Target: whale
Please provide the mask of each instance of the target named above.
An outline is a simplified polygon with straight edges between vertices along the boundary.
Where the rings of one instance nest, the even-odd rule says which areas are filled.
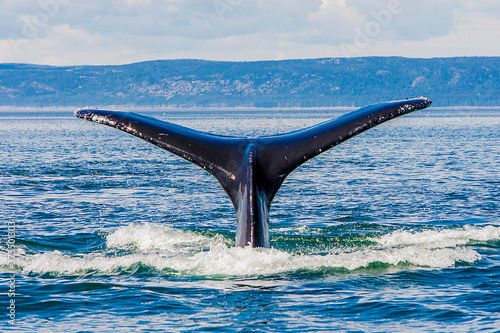
[[[116,128],[140,138],[201,167],[215,177],[229,197],[236,211],[236,247],[270,247],[269,224],[269,213],[273,199],[287,176],[298,167],[307,161],[337,145],[379,124],[416,110],[424,109],[431,105],[431,100],[424,97],[410,99],[380,103],[360,108],[336,118],[312,126],[287,133],[268,136],[248,137],[223,136],[195,130],[172,123],[136,113],[83,108],[75,111],[76,117]]]

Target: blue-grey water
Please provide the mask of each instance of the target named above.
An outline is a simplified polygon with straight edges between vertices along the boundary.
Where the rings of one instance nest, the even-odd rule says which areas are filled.
[[[177,332],[308,332],[500,332],[500,110],[426,110],[393,120],[364,133],[304,164],[287,178],[274,201],[270,219],[272,249],[234,248],[235,216],[232,205],[216,180],[202,169],[141,140],[111,128],[77,119],[69,112],[0,112],[0,183],[1,225],[0,262],[0,330],[22,332],[108,332],[112,331]],[[229,112],[150,112],[146,114],[189,127],[220,134],[256,136],[289,131],[339,116],[340,110],[277,110]],[[15,314],[15,327],[9,317]]]

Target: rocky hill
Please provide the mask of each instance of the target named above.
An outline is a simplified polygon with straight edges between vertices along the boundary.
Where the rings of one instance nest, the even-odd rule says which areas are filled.
[[[308,107],[359,106],[383,101],[422,96],[431,97],[434,106],[500,106],[500,57],[468,57],[423,59],[392,57],[364,57],[360,58],[336,58],[248,62],[229,62],[194,60],[163,60],[113,66],[80,66],[58,67],[23,64],[0,64],[0,105],[41,107],[60,106],[89,106],[96,107],[106,105],[195,107]]]

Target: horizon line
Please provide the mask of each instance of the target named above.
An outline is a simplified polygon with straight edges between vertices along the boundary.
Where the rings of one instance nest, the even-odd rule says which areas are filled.
[[[248,63],[271,62],[303,61],[326,60],[341,59],[346,60],[357,59],[380,58],[394,58],[407,59],[422,60],[445,59],[474,58],[500,58],[500,56],[476,56],[464,55],[462,56],[446,56],[424,57],[391,56],[368,56],[346,57],[330,57],[308,58],[288,58],[284,59],[250,60],[216,60],[197,58],[174,58],[160,59],[142,60],[133,62],[129,62],[117,64],[95,64],[91,65],[87,64],[67,65],[53,65],[33,63],[0,62],[0,66],[5,65],[28,65],[44,67],[100,67],[123,66],[152,62],[167,61],[193,61],[206,62],[229,63]]]

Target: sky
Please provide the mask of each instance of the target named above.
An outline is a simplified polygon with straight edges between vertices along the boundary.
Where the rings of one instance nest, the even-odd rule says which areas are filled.
[[[0,0],[0,63],[27,63],[53,65],[110,65],[162,59],[198,59],[232,61],[276,60],[310,58],[374,56],[435,57],[468,56],[500,56],[500,0],[84,0]]]

